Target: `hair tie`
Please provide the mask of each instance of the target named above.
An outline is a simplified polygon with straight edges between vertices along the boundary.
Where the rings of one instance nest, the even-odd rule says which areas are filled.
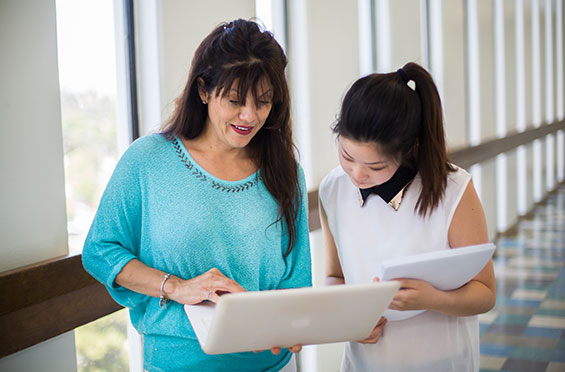
[[[231,29],[233,25],[233,22],[230,22],[223,25],[223,31],[225,32]]]
[[[403,69],[404,68],[401,68],[397,70],[397,72],[401,77],[408,87],[410,87],[414,92],[416,88],[415,80],[409,78],[407,74]]]

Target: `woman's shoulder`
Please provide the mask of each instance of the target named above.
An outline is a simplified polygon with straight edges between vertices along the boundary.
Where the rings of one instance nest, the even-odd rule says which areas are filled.
[[[447,209],[449,214],[452,215],[454,211],[462,197],[471,179],[471,175],[464,169],[452,164],[452,166],[455,170],[448,173],[448,178],[446,188],[443,197],[442,201],[444,205]]]
[[[348,181],[348,177],[341,167],[342,166],[337,166],[328,173],[323,179],[320,184],[319,188],[319,192],[320,196],[324,197],[325,195],[329,194],[341,183]]]
[[[471,179],[471,175],[464,169],[456,165],[452,164],[451,165],[454,169],[454,171],[448,173],[448,187],[450,183],[451,184],[455,186],[466,188],[466,187],[468,183]]]
[[[156,134],[149,134],[139,138],[132,142],[123,155],[121,161],[134,162],[142,161],[143,162],[152,159],[157,154],[161,153],[170,146],[170,140],[163,135],[158,133]]]
[[[142,152],[151,151],[162,148],[170,143],[170,140],[166,138],[163,134],[159,133],[155,133],[153,134],[149,134],[141,137],[137,139],[129,146],[128,151]]]
[[[342,181],[343,179],[347,179],[347,176],[343,170],[341,166],[337,166],[329,172],[328,173],[322,180],[320,186],[320,188],[329,186],[330,185],[334,183]]]
[[[129,177],[134,177],[142,173],[148,169],[152,169],[156,167],[162,167],[164,158],[173,152],[170,142],[167,138],[160,134],[150,134],[134,140],[125,151],[120,158],[114,170],[115,175],[125,174]]]

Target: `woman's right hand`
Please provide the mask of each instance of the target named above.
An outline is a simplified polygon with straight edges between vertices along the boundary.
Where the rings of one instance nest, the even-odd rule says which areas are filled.
[[[164,290],[168,298],[182,304],[196,304],[206,300],[216,303],[222,294],[229,293],[245,292],[246,290],[233,280],[228,278],[218,268],[213,268],[203,274],[191,279],[186,280],[176,277],[172,277],[166,282]]]

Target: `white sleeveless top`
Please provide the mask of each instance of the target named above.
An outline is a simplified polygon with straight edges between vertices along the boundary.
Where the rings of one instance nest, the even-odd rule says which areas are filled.
[[[346,284],[368,283],[381,274],[380,269],[381,262],[387,259],[438,250],[450,249],[448,241],[448,230],[455,210],[471,178],[469,174],[461,168],[449,173],[444,197],[438,207],[423,220],[414,210],[421,188],[421,177],[417,175],[405,192],[399,210],[395,211],[377,195],[369,196],[364,206],[360,206],[358,191],[341,167],[336,167],[324,178],[319,189],[320,199],[327,216],[330,230],[334,238]],[[442,372],[446,371],[461,372],[479,370],[479,329],[477,316],[455,317],[431,311],[426,312],[405,320],[387,322],[382,338],[375,344],[368,345],[352,342],[346,344],[341,371]]]

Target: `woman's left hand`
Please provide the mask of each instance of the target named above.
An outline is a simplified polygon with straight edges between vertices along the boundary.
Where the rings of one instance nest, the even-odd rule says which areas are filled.
[[[412,279],[397,279],[401,284],[400,290],[397,293],[389,306],[390,309],[397,310],[427,310],[432,309],[437,297],[443,292],[433,287],[430,283],[425,281]]]
[[[297,353],[301,351],[302,347],[302,345],[298,345],[298,344],[288,348],[292,353]],[[281,352],[281,348],[279,347],[273,347],[275,348],[271,348],[271,352],[276,355],[277,355]]]

